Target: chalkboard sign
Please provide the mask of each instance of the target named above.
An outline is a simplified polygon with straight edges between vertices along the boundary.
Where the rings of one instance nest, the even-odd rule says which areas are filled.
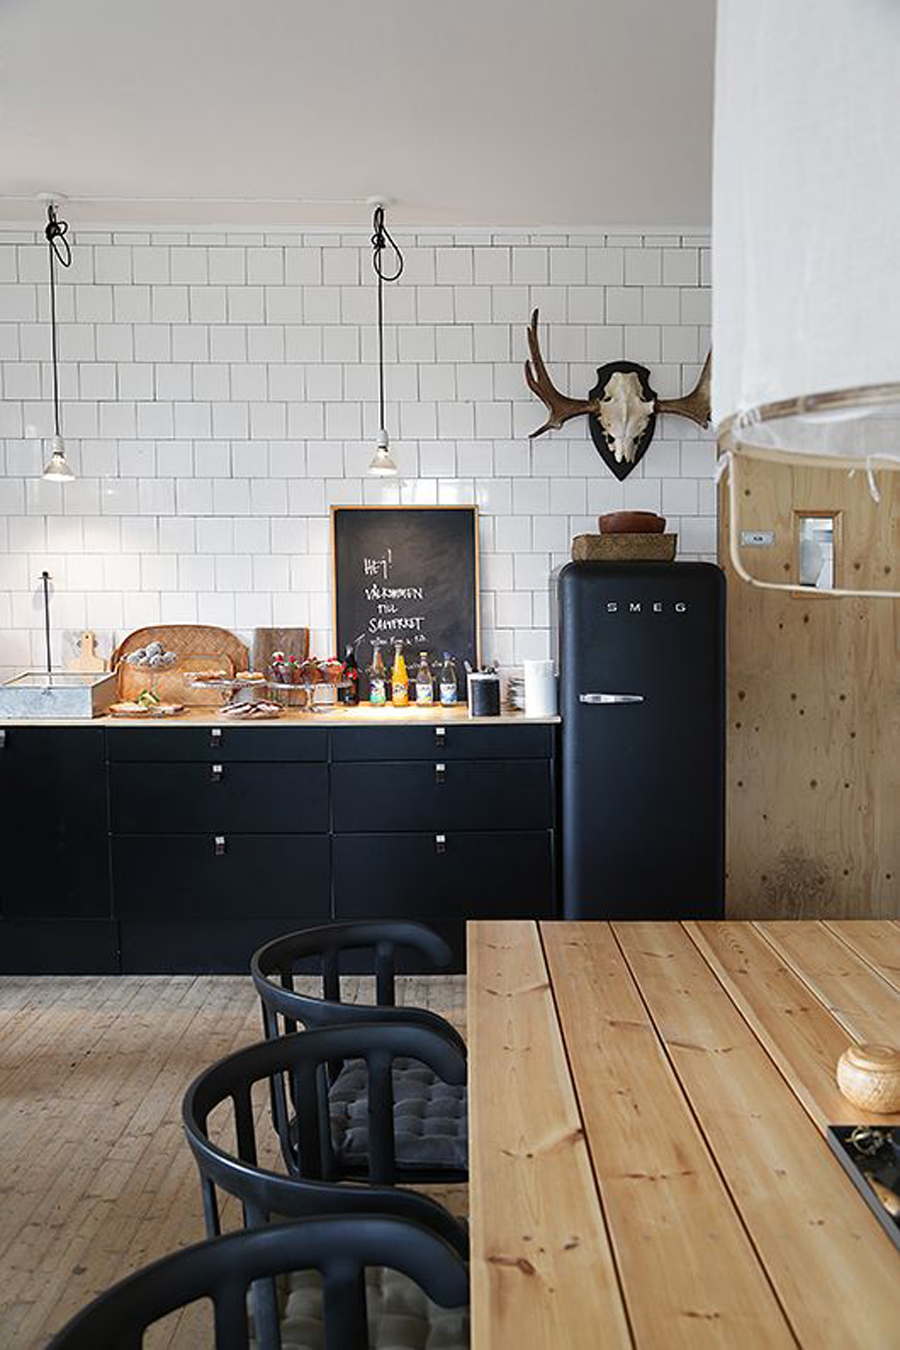
[[[460,677],[460,692],[464,691],[463,662],[479,665],[477,506],[395,506],[373,507],[331,507],[334,625],[338,654],[342,656],[348,646],[354,645],[362,675],[370,665],[374,641],[382,641],[384,662],[390,667],[395,641],[402,640],[408,665],[423,649],[436,661],[445,650],[454,656]],[[361,693],[368,688],[368,680],[361,679]]]

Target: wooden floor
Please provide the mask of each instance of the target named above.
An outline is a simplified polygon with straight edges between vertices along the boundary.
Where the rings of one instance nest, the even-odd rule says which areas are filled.
[[[27,977],[0,977],[0,1347],[4,1350],[39,1348],[82,1305],[116,1280],[149,1261],[203,1236],[197,1172],[181,1131],[180,1108],[184,1091],[197,1072],[232,1050],[261,1039],[260,1009],[248,977]],[[398,1000],[440,1011],[464,1031],[464,977],[404,978]],[[365,981],[346,980],[345,997],[370,998]],[[197,1340],[175,1331],[163,1343],[200,1349]],[[465,1197],[447,1197],[458,1210]]]

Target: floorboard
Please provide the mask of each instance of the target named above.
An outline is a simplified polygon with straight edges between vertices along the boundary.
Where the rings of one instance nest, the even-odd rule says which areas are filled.
[[[248,978],[236,976],[0,977],[0,1345],[5,1350],[37,1350],[82,1304],[132,1270],[203,1236],[197,1171],[181,1133],[180,1106],[184,1091],[197,1072],[232,1050],[261,1039],[259,1003]],[[465,1031],[464,977],[403,977],[397,996],[401,1003],[434,1009]],[[196,1317],[171,1318],[151,1343],[155,1347],[200,1350]],[[371,981],[347,977],[343,995],[351,1001],[371,1001]],[[465,1188],[453,1188],[440,1196],[457,1211],[465,1209]],[[236,1206],[224,1208],[225,1227],[237,1223]]]

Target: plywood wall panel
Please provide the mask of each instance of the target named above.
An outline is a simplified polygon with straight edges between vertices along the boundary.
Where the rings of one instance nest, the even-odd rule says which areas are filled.
[[[720,559],[729,579],[728,913],[732,918],[900,916],[900,601],[837,599],[806,591],[788,595],[754,589],[736,577],[727,556],[727,501],[720,499]],[[796,580],[796,512],[811,514],[839,511],[838,585],[896,586],[900,578],[900,474],[880,474],[881,505],[871,499],[864,474],[757,463],[741,467],[740,528],[775,531],[774,546],[743,553],[749,570],[764,580]]]

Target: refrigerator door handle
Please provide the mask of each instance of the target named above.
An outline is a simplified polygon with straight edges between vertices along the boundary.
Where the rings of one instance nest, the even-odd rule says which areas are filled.
[[[592,705],[601,704],[622,704],[643,703],[644,695],[623,693],[590,692],[579,694],[579,702]]]

